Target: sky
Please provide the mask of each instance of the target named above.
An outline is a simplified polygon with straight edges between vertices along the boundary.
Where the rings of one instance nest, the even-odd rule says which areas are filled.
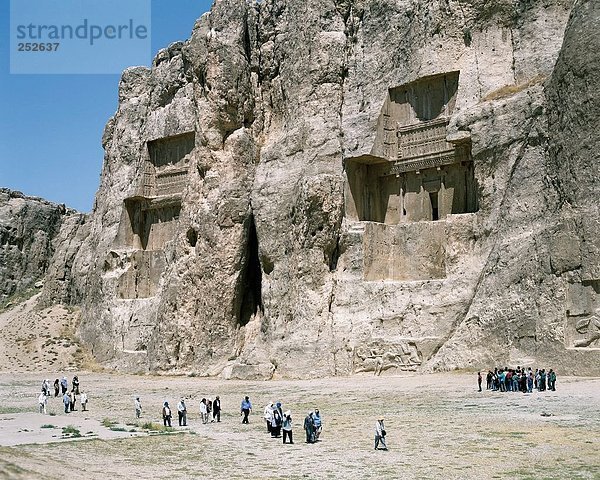
[[[44,75],[10,74],[9,58],[10,0],[0,0],[0,186],[23,192],[27,195],[36,196],[85,212],[91,211],[99,180],[104,154],[101,143],[104,125],[117,109],[119,74],[90,75]],[[152,9],[151,26],[152,55],[172,42],[186,39],[190,36],[195,20],[210,8],[211,0],[151,0]]]

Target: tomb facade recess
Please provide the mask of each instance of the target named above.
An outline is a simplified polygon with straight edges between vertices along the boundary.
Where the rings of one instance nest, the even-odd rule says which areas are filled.
[[[402,86],[390,89],[379,118],[377,135],[370,155],[345,159],[347,177],[346,194],[346,212],[350,220],[379,222],[391,225],[408,222],[433,221],[444,219],[447,215],[476,212],[478,207],[473,163],[470,152],[470,140],[467,136],[458,143],[448,141],[446,132],[456,101],[459,72],[452,72],[425,78]]]

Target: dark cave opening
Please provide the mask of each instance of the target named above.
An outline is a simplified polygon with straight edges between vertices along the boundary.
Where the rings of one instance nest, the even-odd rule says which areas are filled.
[[[259,256],[259,246],[254,216],[251,214],[246,247],[246,251],[244,255],[244,264],[242,268],[239,294],[238,298],[242,297],[239,305],[238,322],[240,326],[246,325],[252,316],[263,309],[262,300],[262,271]]]

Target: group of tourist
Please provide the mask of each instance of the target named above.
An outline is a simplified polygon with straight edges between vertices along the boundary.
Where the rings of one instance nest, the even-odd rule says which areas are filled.
[[[80,386],[78,376],[73,377],[71,385],[72,387],[70,392],[69,389],[69,384],[66,376],[63,376],[60,380],[57,378],[54,383],[54,397],[62,396],[62,401],[64,405],[64,412],[69,413],[76,410],[77,395],[79,398],[83,411],[87,411],[88,396],[82,389],[80,393]],[[48,398],[51,398],[50,381],[46,379],[42,381],[41,392],[38,398],[39,412],[43,414],[47,413]]]
[[[202,423],[206,424],[210,422],[220,422],[221,414],[221,404],[220,397],[216,396],[214,400],[203,398],[200,402],[199,410]],[[177,405],[178,421],[179,426],[187,426],[187,406],[184,398],[181,398]],[[172,426],[172,412],[167,400],[163,403],[162,413],[163,423],[167,428]],[[137,419],[141,417],[142,407],[140,398],[136,397],[134,404]]]
[[[493,372],[489,370],[486,376],[486,389],[491,391],[532,393],[535,388],[537,391],[556,390],[556,374],[551,368],[547,373],[545,369],[535,369],[535,373],[531,367],[526,368],[518,366],[516,369],[506,367],[504,368],[495,368]],[[478,385],[479,391],[482,391],[483,378],[481,372],[478,372]]]
[[[264,419],[266,423],[267,432],[274,438],[283,438],[283,443],[293,444],[292,421],[292,415],[289,409],[284,412],[282,403],[278,401],[266,405],[264,411]],[[73,376],[70,392],[67,378],[63,376],[61,380],[57,379],[54,383],[54,397],[62,396],[65,414],[76,410],[77,395],[79,395],[83,411],[87,411],[87,393],[80,391],[79,377]],[[303,427],[306,434],[306,443],[317,443],[324,425],[318,408],[310,411],[304,419]],[[221,404],[220,397],[216,396],[214,400],[202,397],[199,407],[201,420],[203,424],[221,421]],[[383,417],[379,417],[376,423],[375,430],[375,450],[379,449],[380,443],[383,450],[387,450]],[[51,396],[49,379],[42,382],[42,389],[39,399],[40,412],[45,414],[48,400]],[[249,424],[249,417],[252,411],[252,404],[249,397],[245,396],[240,405],[240,414],[243,424]],[[179,426],[187,426],[187,406],[183,397],[177,404],[178,422]],[[172,427],[172,412],[168,401],[164,401],[162,411],[163,424],[167,427]],[[142,403],[139,396],[136,396],[134,402],[135,414],[136,418],[141,418],[142,412]],[[549,388],[554,389],[555,375],[553,380]],[[501,377],[498,372],[496,377]]]
[[[293,444],[293,424],[291,411],[289,409],[284,412],[281,401],[271,402],[265,406],[263,417],[266,423],[267,432],[274,438],[282,438],[284,443]],[[306,434],[306,443],[313,443],[317,442],[322,431],[322,421],[318,408],[313,411],[310,411],[304,420],[303,428]],[[241,410],[243,414],[245,402],[249,400],[247,396],[242,403]]]

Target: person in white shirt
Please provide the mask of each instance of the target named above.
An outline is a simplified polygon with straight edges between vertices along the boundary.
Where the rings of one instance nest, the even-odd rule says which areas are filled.
[[[80,398],[80,400],[82,407],[82,411],[87,411],[87,406],[88,398],[87,393],[82,391]]]
[[[206,402],[207,402],[206,398],[203,398],[200,403],[200,412],[202,420],[202,423],[205,424],[208,422],[208,411]]]
[[[183,397],[177,405],[179,426],[186,426],[186,422],[187,410]]]
[[[38,398],[39,406],[39,413],[46,414],[47,398],[47,397],[43,391],[39,396]]]

